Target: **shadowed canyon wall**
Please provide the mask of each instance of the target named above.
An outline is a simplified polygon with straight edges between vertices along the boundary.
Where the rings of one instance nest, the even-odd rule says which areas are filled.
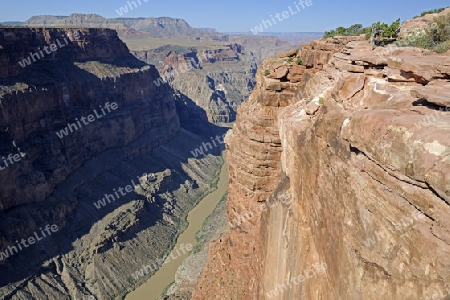
[[[184,221],[187,213],[205,193],[210,190],[222,163],[219,146],[208,150],[204,155],[193,157],[192,151],[217,134],[221,135],[226,131],[198,120],[197,125],[203,132],[188,130],[181,125],[191,118],[187,111],[183,117],[177,115],[174,92],[167,84],[159,87],[151,83],[160,76],[156,68],[136,59],[112,29],[82,29],[2,28],[0,32],[0,59],[3,67],[0,73],[0,179],[2,183],[0,190],[0,298],[5,299],[77,299],[94,296],[98,299],[119,299],[147,279],[155,271],[150,271],[138,280],[132,274],[168,252],[178,234],[186,225]],[[34,236],[36,232],[42,237],[41,228],[53,224],[57,226],[57,232],[36,243],[18,248],[17,242]],[[22,68],[18,62],[28,57],[32,60]],[[43,49],[52,45],[55,50]],[[15,157],[12,164],[7,158]]]

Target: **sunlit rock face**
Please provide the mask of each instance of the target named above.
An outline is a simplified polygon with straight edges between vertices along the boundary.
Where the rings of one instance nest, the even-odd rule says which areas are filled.
[[[257,72],[257,85],[249,99],[238,109],[237,122],[227,136],[230,177],[228,208],[229,233],[216,242],[210,249],[209,263],[204,271],[203,278],[193,295],[194,299],[224,298],[264,299],[424,299],[447,295],[450,290],[450,225],[448,219],[450,211],[450,141],[450,116],[446,97],[450,75],[450,57],[419,49],[390,47],[371,49],[369,42],[359,38],[333,38],[314,42],[295,55],[302,59],[304,67],[295,66],[296,59],[282,58],[265,60]]]

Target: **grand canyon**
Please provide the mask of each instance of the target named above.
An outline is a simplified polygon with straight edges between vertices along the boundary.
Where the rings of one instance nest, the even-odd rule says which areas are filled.
[[[300,32],[271,34],[223,33],[207,28],[195,28],[183,19],[167,17],[136,18],[132,17],[106,18],[96,14],[36,15],[24,22],[0,24],[0,299],[162,299],[231,300],[306,299],[450,299],[450,8],[441,8],[400,23],[345,27],[328,32]],[[427,34],[439,40],[440,44],[424,45]]]

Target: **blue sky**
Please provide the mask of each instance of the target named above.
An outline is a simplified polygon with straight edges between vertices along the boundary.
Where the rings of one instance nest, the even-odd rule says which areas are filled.
[[[429,0],[425,1],[411,0],[379,0],[375,1],[365,0],[312,0],[312,5],[304,9],[298,4],[298,0],[280,0],[276,1],[258,0],[239,0],[215,1],[198,0],[194,1],[172,0],[139,0],[142,4],[127,13],[122,17],[156,17],[165,16],[185,19],[192,27],[205,27],[214,28],[221,32],[246,32],[260,24],[262,19],[268,20],[277,13],[288,11],[289,5],[295,13],[295,2],[301,10],[294,15],[289,12],[289,16],[266,30],[272,32],[320,32],[340,26],[348,26],[355,23],[369,25],[379,20],[386,22],[391,22],[400,17],[402,21],[418,14],[422,11],[440,7],[450,6],[450,0]],[[2,0],[4,3],[0,12],[0,21],[26,21],[30,16],[43,14],[54,15],[67,15],[71,13],[95,13],[108,18],[115,18],[119,16],[116,10],[123,6],[127,5],[127,0],[94,1],[90,0],[30,0],[10,1]]]

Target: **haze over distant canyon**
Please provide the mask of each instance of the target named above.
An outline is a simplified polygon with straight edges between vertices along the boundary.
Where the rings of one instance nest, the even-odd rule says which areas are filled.
[[[450,7],[403,22],[391,37],[374,30],[366,36],[361,25],[357,34],[334,34],[322,39],[323,33],[220,33],[213,29],[192,28],[186,20],[171,18],[126,18],[107,19],[97,14],[37,15],[20,24],[5,24],[0,30],[0,299],[37,299],[243,299],[448,299],[450,292],[450,53],[442,47],[404,47],[422,33],[447,31],[437,20],[450,20]]]

